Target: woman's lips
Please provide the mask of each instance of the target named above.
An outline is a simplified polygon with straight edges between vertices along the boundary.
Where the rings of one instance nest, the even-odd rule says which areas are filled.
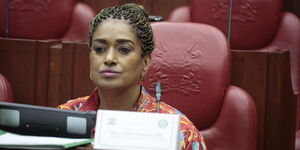
[[[101,71],[100,70],[100,74],[104,77],[109,78],[113,78],[121,74],[117,71],[108,69],[106,69]]]

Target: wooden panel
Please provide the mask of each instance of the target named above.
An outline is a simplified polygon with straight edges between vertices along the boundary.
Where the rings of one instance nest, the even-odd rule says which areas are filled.
[[[267,89],[268,96],[267,100],[266,129],[266,135],[265,150],[281,150],[283,149],[288,150],[294,150],[295,146],[296,113],[296,108],[297,104],[296,97],[293,93],[291,84],[290,67],[290,62],[288,50],[284,52],[271,53],[269,59],[268,82],[268,91]]]
[[[87,43],[81,43],[73,43],[75,44],[74,47],[74,57],[73,66],[74,64],[73,71],[73,93],[72,97],[75,98],[82,96],[86,96],[90,94],[95,87],[91,80],[90,81],[89,72],[89,50]]]
[[[34,40],[14,39],[4,39],[0,38],[0,72],[5,76],[6,76],[11,83],[13,87],[15,102],[20,103],[29,104],[46,105],[48,93],[48,81],[49,47],[58,43],[59,41],[52,40],[50,41],[38,41]]]
[[[260,52],[244,51],[232,50],[232,84],[240,87],[247,91],[251,95],[255,102],[257,108],[258,120],[258,140],[259,150],[264,148],[265,127],[266,101],[267,95],[266,91],[267,87],[268,65],[268,54]]]
[[[282,150],[280,149],[290,150],[294,149],[295,133],[296,98],[293,94],[291,83],[289,65],[290,67],[289,58],[289,51],[277,52],[264,52],[246,51],[232,50],[232,84],[240,87],[246,90],[253,98],[257,108],[258,116],[258,149],[261,150]]]
[[[62,44],[61,55],[62,59],[60,77],[61,77],[60,84],[60,104],[64,103],[68,100],[72,99],[73,91],[73,73],[74,65],[73,67],[74,53],[74,44],[71,42],[63,42]]]
[[[36,75],[35,77],[36,47],[36,41],[32,40],[28,40],[2,39],[1,37],[0,42],[0,72],[9,79],[12,85],[14,94],[15,102],[19,103],[34,104],[35,97],[34,92],[35,94],[35,81]]]
[[[36,63],[35,61],[36,69],[36,79],[35,77],[36,82],[36,86],[35,93],[36,97],[35,102],[34,104],[42,106],[47,106],[48,96],[48,86],[49,60],[49,50],[50,46],[55,44],[59,42],[60,41],[52,40],[47,41],[45,40],[41,40],[37,42],[36,43],[37,47],[36,54]]]
[[[52,46],[51,47],[49,58],[49,74],[48,81],[49,79],[48,94],[48,98],[47,105],[51,107],[57,107],[60,103],[60,81],[61,83],[60,72],[62,63],[61,50],[61,44]]]
[[[51,101],[47,103],[50,106],[56,106],[65,102],[71,99],[89,95],[95,87],[89,77],[89,50],[88,46],[86,42],[63,42],[62,44],[55,46],[51,47],[51,58],[52,68],[50,72],[53,76],[48,78],[51,80],[49,88],[49,93],[54,93],[48,99]]]

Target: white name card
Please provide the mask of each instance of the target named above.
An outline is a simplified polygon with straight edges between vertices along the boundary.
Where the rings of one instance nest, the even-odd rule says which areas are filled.
[[[116,150],[116,149],[121,150],[179,150],[180,146],[179,131],[180,127],[179,123],[180,119],[179,115],[152,113],[121,111],[98,110],[96,124],[94,147],[95,149]]]

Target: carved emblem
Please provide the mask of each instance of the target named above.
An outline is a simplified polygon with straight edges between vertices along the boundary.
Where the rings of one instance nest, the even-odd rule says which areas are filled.
[[[51,0],[11,0],[10,5],[10,10],[13,11],[31,11],[37,12],[48,11],[49,9],[49,5],[51,2]]]
[[[191,47],[182,49],[179,47],[175,47],[177,49],[167,48],[165,44],[161,41],[159,44],[158,49],[154,50],[153,57],[153,63],[148,73],[147,78],[149,84],[150,82],[150,90],[154,91],[154,84],[158,81],[162,83],[164,93],[173,92],[178,92],[187,95],[197,93],[201,91],[201,86],[203,78],[203,74],[201,61],[202,53],[195,42],[191,43]]]
[[[256,21],[257,8],[255,4],[255,0],[240,0],[238,1],[233,1],[232,8],[232,19],[233,21],[248,22],[252,22]],[[215,0],[215,2],[212,6],[212,10],[211,8],[212,14],[212,18],[223,21],[228,21],[229,15],[229,7],[230,3],[229,0]]]

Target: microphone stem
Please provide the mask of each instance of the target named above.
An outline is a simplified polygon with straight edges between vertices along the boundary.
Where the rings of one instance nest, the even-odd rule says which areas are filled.
[[[8,34],[9,31],[9,0],[6,0],[6,16],[5,20],[6,18],[5,25],[5,38],[9,38],[8,37],[9,32]]]
[[[230,1],[229,6],[229,11],[228,26],[228,32],[227,37],[229,45],[230,44],[231,36],[231,32],[232,18],[232,5],[233,1],[232,3],[233,0],[228,0]]]

